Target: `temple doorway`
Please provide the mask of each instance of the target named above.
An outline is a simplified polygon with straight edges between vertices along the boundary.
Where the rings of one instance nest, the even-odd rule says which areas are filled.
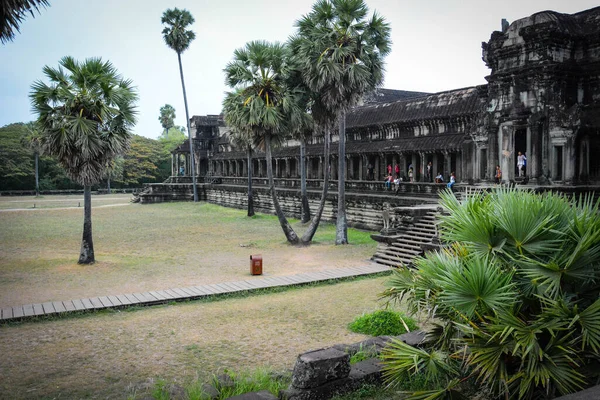
[[[526,129],[516,129],[514,137],[514,146],[515,144],[514,153],[514,164],[513,162],[515,172],[514,176],[517,177],[519,176],[518,166],[517,165],[519,152],[526,156],[527,146],[527,140]],[[523,168],[523,175],[526,176],[526,164]]]

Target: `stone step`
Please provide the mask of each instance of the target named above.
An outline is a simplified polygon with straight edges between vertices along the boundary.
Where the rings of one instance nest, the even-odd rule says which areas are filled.
[[[419,253],[408,253],[391,249],[386,250],[378,251],[376,254],[387,257],[395,257],[408,260],[412,260],[412,259],[417,256],[421,254]]]
[[[431,237],[426,237],[426,238],[416,235],[412,235],[406,235],[400,238],[398,238],[393,242],[398,242],[411,244],[417,246],[419,246],[424,243],[428,243],[431,241]]]
[[[410,254],[415,255],[422,253],[422,249],[420,247],[412,246],[409,247],[405,245],[393,243],[389,248],[388,246],[388,251],[401,252],[406,254]]]
[[[388,261],[393,262],[401,263],[407,265],[411,264],[414,257],[403,257],[395,256],[384,254],[376,254],[377,259],[383,259]]]
[[[389,246],[384,248],[378,248],[377,251],[378,252],[389,254],[396,254],[405,256],[412,257],[421,253],[422,253],[422,249],[404,247],[393,244]]]

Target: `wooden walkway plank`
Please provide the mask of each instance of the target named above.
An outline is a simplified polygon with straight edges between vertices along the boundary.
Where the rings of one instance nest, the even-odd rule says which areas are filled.
[[[213,290],[212,290],[206,286],[194,286],[194,290],[195,289],[207,296],[214,294],[215,294]]]
[[[3,308],[1,311],[1,319],[5,320],[12,319],[13,317],[13,308],[11,307],[9,308]]]
[[[178,288],[171,288],[170,290],[178,295],[178,299],[184,299],[188,297],[189,297],[189,295]]]
[[[109,294],[108,298],[112,303],[115,306],[121,306],[122,304],[122,302],[116,297],[118,296],[110,295]]]
[[[34,313],[33,304],[23,305],[24,316],[27,317],[33,316],[35,315]]]
[[[69,312],[76,311],[77,309],[72,300],[67,300],[69,301],[64,301],[62,302],[64,306],[66,311]]]
[[[43,307],[41,303],[35,303],[37,304],[33,304],[33,308],[34,314],[35,316],[39,316],[44,315],[44,312]]]
[[[210,287],[215,289],[217,291],[216,294],[219,294],[226,293],[229,291],[221,285],[217,284],[211,284]]]
[[[176,300],[180,298],[180,295],[171,289],[167,289],[163,291],[172,297],[171,298],[171,299]]]
[[[224,282],[226,283],[222,283],[218,284],[221,285],[224,287],[231,293],[242,291],[243,290],[239,288],[230,282]]]
[[[130,294],[127,294],[128,299],[129,298],[133,305],[136,305],[145,303],[146,301],[145,297],[140,293],[134,293]]]
[[[151,291],[150,294],[159,300],[163,301],[168,300],[167,296],[165,296],[165,295],[155,291]]]
[[[198,298],[200,297],[204,297],[205,295],[205,293],[204,293],[197,288],[195,287],[188,287],[184,289],[186,289],[191,292],[195,294],[193,295]]]
[[[146,302],[149,303],[153,303],[160,302],[159,299],[152,295],[151,293],[147,292],[143,292],[142,295],[146,298]]]
[[[89,298],[83,298],[82,297],[81,302],[85,308],[86,309],[94,309],[95,307],[94,305]]]
[[[242,291],[246,291],[251,289],[252,288],[248,285],[243,283],[243,281],[234,281],[232,282],[227,282],[230,286],[234,286],[235,287],[239,290]]]
[[[137,292],[132,295],[137,299],[137,303],[140,304],[144,304],[149,302],[149,299],[146,298],[143,293]]]
[[[105,308],[110,308],[114,307],[114,305],[107,296],[102,296],[98,298],[102,304]]]
[[[83,303],[80,299],[75,299],[71,301],[74,306],[76,311],[82,311],[86,309],[86,308]]]
[[[123,305],[131,305],[132,303],[130,299],[125,295],[121,294],[116,296]]]
[[[56,301],[52,303],[54,308],[57,313],[62,313],[67,311],[63,303],[64,302]]]
[[[166,291],[164,290],[160,290],[162,291],[156,291],[157,295],[163,296],[165,299],[165,300],[169,300],[174,299],[174,295],[170,294]]]
[[[106,307],[102,304],[102,303],[98,297],[94,297],[89,299],[94,309],[102,309]]]
[[[13,317],[15,318],[19,318],[24,317],[24,310],[23,306],[16,306],[18,307],[13,307]]]
[[[49,315],[47,314],[52,314],[56,313],[56,311],[52,303],[53,302],[45,302],[41,304],[43,305],[42,306],[44,314]]]
[[[188,295],[188,298],[192,299],[198,297],[198,294],[190,288],[186,287],[184,288],[179,288],[180,290]]]

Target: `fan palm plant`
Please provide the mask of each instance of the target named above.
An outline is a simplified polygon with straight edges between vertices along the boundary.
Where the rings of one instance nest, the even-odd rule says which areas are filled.
[[[286,87],[284,78],[286,66],[287,48],[279,43],[272,44],[264,41],[254,41],[246,44],[244,48],[237,49],[234,53],[234,58],[224,69],[227,85],[235,90],[226,94],[223,105],[227,124],[237,130],[251,133],[254,141],[259,143],[265,150],[269,188],[273,204],[281,226],[288,241],[292,244],[299,244],[299,238],[285,217],[277,199],[272,170],[272,142],[280,139],[288,131],[288,127],[296,125],[300,116],[300,112],[290,90]]]
[[[0,42],[5,43],[14,39],[15,33],[20,31],[19,26],[29,12],[33,16],[35,16],[34,10],[38,12],[41,7],[45,7],[49,5],[49,0],[3,0],[0,4]]]
[[[462,372],[447,374],[448,383],[457,378],[476,377],[493,396],[522,399],[547,398],[580,390],[596,382],[600,365],[600,204],[588,197],[577,200],[550,193],[542,194],[500,188],[489,194],[474,193],[461,203],[450,193],[442,194],[442,204],[449,213],[442,217],[441,234],[445,243],[451,246],[437,253],[430,253],[417,261],[415,271],[404,270],[395,273],[384,296],[397,300],[405,298],[413,311],[425,311],[442,321],[440,327],[432,331],[433,348],[445,349],[452,358],[462,360]],[[386,375],[390,381],[409,370],[399,360],[416,359],[405,349],[397,346],[386,351]]]
[[[70,57],[63,57],[59,63],[59,68],[44,67],[44,73],[51,83],[36,81],[32,86],[30,97],[34,112],[38,114],[37,124],[40,130],[42,151],[55,157],[72,180],[84,186],[84,226],[79,263],[91,263],[95,262],[92,235],[91,208],[91,186],[102,179],[107,165],[117,156],[127,149],[131,136],[130,130],[135,124],[137,94],[130,81],[122,78],[110,62],[104,62],[98,58],[90,58],[81,63]]]
[[[172,49],[177,53],[184,100],[186,116],[190,155],[190,168],[192,177],[193,193],[193,198],[194,202],[198,202],[198,194],[196,184],[196,172],[195,167],[196,163],[192,137],[190,123],[184,77],[181,59],[181,55],[195,38],[195,33],[186,28],[194,23],[194,19],[190,12],[184,9],[182,10],[176,8],[172,9],[168,9],[162,14],[161,23],[166,25],[162,32],[164,40],[168,47]]]
[[[298,28],[296,54],[301,63],[302,76],[308,88],[319,95],[319,102],[329,110],[334,120],[339,122],[338,206],[336,228],[336,244],[348,244],[347,231],[347,221],[345,209],[345,112],[360,102],[365,94],[371,91],[383,82],[383,60],[390,50],[390,28],[383,18],[375,13],[368,19],[368,8],[363,0],[319,0],[314,5],[311,12],[295,23]]]

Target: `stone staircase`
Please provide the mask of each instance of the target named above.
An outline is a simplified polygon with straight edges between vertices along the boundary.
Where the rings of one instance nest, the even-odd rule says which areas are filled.
[[[401,232],[391,236],[384,242],[379,243],[375,254],[372,258],[373,261],[379,264],[395,267],[408,266],[412,264],[414,258],[424,253],[423,247],[428,247],[432,245],[432,240],[438,236],[437,229],[437,218],[438,212],[429,210],[426,214],[418,218],[411,224],[403,228]]]

